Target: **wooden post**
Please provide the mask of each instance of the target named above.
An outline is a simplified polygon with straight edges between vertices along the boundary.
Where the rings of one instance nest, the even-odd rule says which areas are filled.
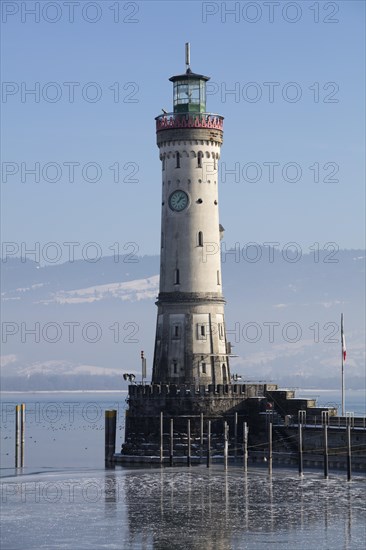
[[[271,419],[268,425],[268,471],[271,476],[272,472],[272,422]]]
[[[106,410],[105,413],[105,463],[113,463],[113,456],[115,452],[116,436],[116,430],[117,410]]]
[[[238,436],[238,414],[239,413],[235,412],[234,421],[234,459],[236,463],[237,455],[237,448],[238,440],[237,442]]]
[[[207,468],[211,467],[210,466],[211,460],[211,422],[209,419],[208,423],[207,434]]]
[[[350,481],[352,476],[351,456],[351,426],[349,423],[347,426],[347,480]]]
[[[299,475],[303,477],[303,445],[302,428],[302,424],[299,418],[298,429],[298,467]]]
[[[328,479],[329,471],[328,449],[328,426],[326,422],[324,424],[324,472],[324,476],[327,480]]]
[[[191,426],[190,419],[188,419],[187,422],[187,431],[188,443],[187,462],[187,466],[190,467],[191,465]]]
[[[204,429],[204,416],[202,412],[200,415],[200,461],[202,460],[203,454],[203,447]]]
[[[21,412],[20,405],[16,405],[15,410],[15,468],[18,468],[20,460],[19,461],[20,455],[20,426]]]
[[[160,462],[162,465],[163,461],[163,413],[161,410],[160,415]]]
[[[226,472],[228,465],[228,425],[225,420],[224,425],[224,469]]]
[[[244,471],[247,472],[248,456],[248,429],[247,424],[245,421],[243,424],[243,459]]]
[[[25,404],[23,403],[21,404],[20,425],[20,467],[24,468],[24,456],[25,436]]]
[[[173,437],[174,433],[174,421],[172,417],[170,420],[170,466],[173,466],[173,459],[174,445],[174,441]]]

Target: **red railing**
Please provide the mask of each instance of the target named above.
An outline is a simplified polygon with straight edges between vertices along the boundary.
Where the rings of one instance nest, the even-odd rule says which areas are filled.
[[[206,113],[168,113],[156,117],[156,131],[179,128],[208,128],[212,129],[223,130],[223,123],[224,117],[216,114]]]

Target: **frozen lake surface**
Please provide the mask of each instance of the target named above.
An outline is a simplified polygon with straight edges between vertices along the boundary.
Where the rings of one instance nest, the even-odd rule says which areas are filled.
[[[3,394],[1,416],[1,510],[2,522],[0,546],[2,550],[39,549],[104,549],[186,550],[276,549],[336,549],[359,550],[365,548],[366,476],[358,474],[348,484],[345,472],[330,472],[330,480],[324,480],[321,472],[307,470],[301,479],[295,470],[274,468],[272,478],[263,467],[251,467],[246,476],[239,464],[223,471],[223,465],[169,468],[126,468],[104,469],[104,410],[111,407],[119,410],[117,450],[122,442],[124,428],[125,394],[111,393]],[[26,402],[26,429],[25,468],[16,472],[14,468],[14,403]],[[362,397],[359,392],[355,397],[362,407]]]
[[[328,549],[364,549],[365,535],[365,477],[358,476],[350,483],[346,483],[344,475],[335,475],[326,482],[320,474],[311,473],[300,479],[293,471],[276,470],[270,478],[265,470],[250,469],[246,476],[240,468],[233,468],[225,473],[220,465],[208,470],[204,467],[153,469],[120,469],[100,471],[30,475],[3,479],[2,492],[2,549],[74,548],[79,550],[111,548],[128,549],[210,549],[214,550],[239,549]]]

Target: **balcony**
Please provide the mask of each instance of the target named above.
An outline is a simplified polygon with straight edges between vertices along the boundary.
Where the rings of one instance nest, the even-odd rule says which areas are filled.
[[[165,113],[155,118],[156,122],[156,131],[168,130],[172,129],[191,128],[214,129],[223,131],[223,123],[224,117],[216,114],[208,113]]]

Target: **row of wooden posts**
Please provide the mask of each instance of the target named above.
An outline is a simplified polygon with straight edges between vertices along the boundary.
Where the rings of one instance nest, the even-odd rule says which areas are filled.
[[[116,425],[117,411],[114,410],[105,412],[105,458],[106,462],[113,462],[113,456],[115,452]],[[328,426],[325,422],[323,426],[323,461],[324,477],[328,479],[329,473],[328,432]],[[303,448],[303,422],[298,422],[298,471],[300,476],[303,476],[304,471]],[[243,466],[245,471],[247,471],[248,465],[248,436],[249,430],[247,422],[243,422]],[[273,452],[273,439],[272,420],[268,424],[268,471],[272,474]],[[351,480],[351,425],[346,426],[347,436],[347,481]],[[169,452],[169,463],[172,467],[174,463],[174,419],[170,417]],[[223,455],[224,461],[224,469],[227,470],[228,464],[229,432],[229,425],[225,420],[224,425],[224,451]],[[207,420],[207,429],[206,464],[209,468],[211,464],[211,420]],[[187,418],[187,466],[191,466],[192,461],[191,452],[191,419]],[[163,452],[163,414],[161,411],[160,416],[160,461],[162,464],[164,459]],[[200,439],[201,459],[202,459],[204,428],[204,423],[203,414],[200,414],[200,420],[201,424],[200,429]],[[238,416],[235,412],[234,433],[235,442],[237,442],[238,422]],[[237,446],[235,443],[234,450],[234,454],[235,460],[237,455]]]

